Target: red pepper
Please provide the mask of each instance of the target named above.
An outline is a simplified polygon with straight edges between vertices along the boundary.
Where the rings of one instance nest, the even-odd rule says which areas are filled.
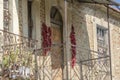
[[[46,55],[49,50],[50,52],[51,47],[50,49],[52,43],[51,40],[51,28],[46,26],[46,24],[44,22],[42,25],[42,46],[44,54]]]
[[[72,54],[71,60],[72,58],[71,64],[72,68],[73,68],[76,62],[76,40],[75,36],[74,27],[72,26],[70,35],[71,47],[71,56]]]

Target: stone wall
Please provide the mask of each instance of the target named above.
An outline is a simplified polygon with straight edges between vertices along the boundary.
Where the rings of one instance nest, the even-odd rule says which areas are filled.
[[[103,7],[100,7],[100,5],[83,4],[79,5],[79,4],[75,2],[72,6],[72,4],[68,4],[67,15],[68,13],[68,19],[67,23],[68,27],[68,37],[66,38],[69,38],[69,34],[71,29],[71,25],[73,25],[75,28],[76,35],[77,41],[77,62],[81,61],[79,60],[84,60],[92,57],[90,56],[92,55],[88,55],[90,54],[89,51],[83,50],[84,48],[90,50],[88,49],[97,51],[97,44],[96,25],[98,24],[106,28],[108,28],[107,18],[107,14],[106,12],[107,8]],[[119,60],[120,62],[119,53],[119,47],[120,47],[118,43],[119,43],[119,35],[120,37],[119,30],[120,18],[119,18],[114,15],[114,14],[119,14],[117,12],[115,13],[115,11],[113,15],[112,11],[113,12],[111,9],[110,12],[110,22],[111,40],[111,48],[112,54],[111,56],[112,60],[112,64],[113,78],[114,80],[118,80],[120,73],[119,75],[120,70],[119,65],[120,65]],[[44,1],[41,2],[40,15],[41,21],[45,22],[44,21],[45,15],[46,17],[46,24],[50,25],[49,17],[50,12],[49,12],[51,7],[50,5],[56,6],[57,7],[63,9],[59,11],[62,13],[63,19],[64,20],[65,16],[64,11],[63,7],[64,9],[64,6],[61,6],[65,3],[62,1],[58,2],[53,0],[51,4],[48,0],[48,6],[44,6]],[[47,7],[49,8],[47,12],[46,10],[44,14],[44,11],[45,7]],[[71,56],[68,51],[69,60],[70,62]],[[65,26],[64,27],[65,29]],[[115,31],[116,30],[118,31]],[[64,32],[65,34],[65,31]],[[82,48],[79,48],[80,47]],[[76,65],[77,67],[77,64]]]
[[[1,0],[0,3],[0,16],[1,14],[0,23],[0,29],[3,29],[3,0]]]
[[[61,14],[63,19],[63,33],[64,41],[62,42],[68,42],[70,45],[70,41],[69,36],[71,30],[71,26],[73,25],[75,29],[77,44],[77,61],[76,68],[80,68],[79,65],[79,61],[90,59],[91,59],[92,55],[91,57],[89,50],[92,50],[97,51],[97,44],[96,25],[98,24],[105,27],[106,28],[108,28],[107,17],[106,8],[104,7],[100,7],[100,5],[82,4],[80,4],[76,2],[73,3],[75,4],[68,3],[67,14],[67,26],[65,26],[65,4],[64,0],[34,0],[32,6],[33,14],[32,12],[32,17],[34,24],[33,32],[34,30],[33,38],[38,40],[38,48],[41,48],[41,26],[44,21],[48,26],[51,26],[50,19],[50,15],[51,7],[53,6],[57,7]],[[113,12],[111,9],[110,16],[110,20],[111,44],[111,48],[112,56],[111,54],[112,62],[113,80],[119,80],[120,78],[120,58],[119,54],[120,50],[120,40],[119,42],[120,36],[120,18],[115,16],[115,14],[119,14],[117,12]],[[26,17],[27,15],[27,0],[22,0],[23,5],[18,7],[20,7],[19,9],[17,8],[22,14],[19,13],[19,21],[21,21],[22,22],[18,22],[18,17],[16,9],[15,9],[16,7],[14,7],[13,13],[15,13],[15,15],[13,17],[14,25],[13,23],[15,29],[13,30],[14,32],[19,33],[20,32],[24,34],[21,34],[27,36],[28,34],[28,21],[27,23],[28,18]],[[70,46],[67,46],[67,47],[65,51],[69,51],[64,53],[66,62],[66,57],[69,63],[68,65],[70,65],[71,61],[71,59]],[[0,8],[0,15],[4,15],[2,13],[2,8],[1,6]],[[23,26],[21,27],[23,28],[18,29],[18,24],[20,24],[19,27]],[[15,27],[17,23],[17,29],[18,31],[16,32],[16,28]],[[73,75],[73,74],[68,73],[68,76]],[[2,2],[0,0],[0,4],[2,7]],[[2,22],[2,19],[0,19],[0,23],[1,22]],[[70,73],[70,66],[68,72],[69,71]],[[0,24],[2,26],[3,26],[1,23]],[[15,4],[13,5],[15,6]],[[22,10],[21,8],[22,6]],[[0,28],[2,28],[1,26]],[[66,32],[67,30],[67,34]],[[77,74],[79,74],[78,72]],[[76,77],[75,79],[77,79]],[[23,18],[20,18],[21,17]],[[86,49],[88,50],[85,50]]]
[[[100,7],[97,5],[84,4],[78,5],[76,2],[75,5],[72,6],[74,7],[72,13],[73,11],[73,22],[72,22],[76,29],[77,42],[78,46],[80,46],[93,50],[97,51],[97,45],[96,24],[98,24],[106,28],[108,28],[107,17],[106,9],[104,6],[104,10]],[[110,39],[111,43],[111,54],[112,64],[113,80],[118,80],[120,75],[120,58],[119,54],[120,50],[119,49],[120,47],[119,42],[120,44],[119,38],[120,40],[120,18],[112,15],[116,14],[116,15],[119,13],[115,12],[117,13],[112,13],[112,10],[110,10],[110,33],[111,41]],[[81,53],[77,53],[80,54],[81,56]]]

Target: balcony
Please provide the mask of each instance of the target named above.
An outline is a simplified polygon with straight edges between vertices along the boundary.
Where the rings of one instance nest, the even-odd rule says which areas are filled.
[[[76,46],[76,60],[75,64],[73,68],[71,66],[71,49],[69,49],[69,54],[68,61],[66,58],[65,53],[66,55],[65,47],[66,43],[62,44],[52,44],[50,51],[47,52],[47,54],[44,54],[44,50],[49,48],[42,49],[44,48],[38,49],[36,48],[37,40],[33,40],[26,37],[21,36],[13,33],[7,32],[9,31],[0,30],[0,52],[1,72],[1,78],[2,80],[11,79],[18,79],[22,80],[26,79],[31,80],[39,80],[37,79],[44,80],[59,80],[57,79],[63,80],[65,74],[66,75],[67,73],[69,79],[82,80],[91,80],[95,79],[102,80],[100,79],[106,80],[110,80],[110,59],[109,55],[105,55],[99,56],[98,52],[88,49],[85,48],[80,46]],[[71,44],[68,45],[71,46]]]
[[[30,79],[34,78],[33,75],[34,77],[35,69],[35,65],[34,50],[35,50],[37,41],[35,40],[27,39],[29,38],[25,37],[12,33],[8,32],[9,31],[0,30],[0,53],[1,53],[0,55],[1,59],[0,57],[1,61],[0,59],[1,63],[1,72],[2,80],[5,79],[10,78],[12,79],[21,78],[19,77],[24,78],[32,78]]]

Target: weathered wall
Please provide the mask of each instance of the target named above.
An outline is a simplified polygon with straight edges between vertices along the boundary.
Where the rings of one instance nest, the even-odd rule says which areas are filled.
[[[11,16],[12,14],[11,20],[12,18],[12,26],[9,27],[12,27],[13,31],[12,29],[13,33],[18,34],[19,34],[19,13],[18,8],[19,10],[18,5],[18,0],[12,0],[10,6],[11,4],[12,8],[11,10],[12,10]]]
[[[77,49],[77,62],[81,61],[79,60],[84,60],[92,57],[89,55],[89,51],[83,50],[83,48],[89,49],[97,51],[97,44],[96,25],[98,24],[105,27],[106,28],[108,28],[107,18],[107,14],[106,11],[102,10],[102,8],[97,7],[99,6],[93,5],[88,5],[90,6],[83,4],[79,5],[78,3],[74,3],[74,5],[68,4],[67,15],[68,15],[67,24],[68,34],[66,38],[65,34],[66,33],[65,29],[66,29],[65,23],[63,24],[64,32],[64,41],[65,41],[67,37],[69,41],[69,34],[71,29],[71,25],[73,25],[75,28],[76,36],[77,40],[77,44],[78,48]],[[118,43],[116,42],[120,42],[115,38],[119,38],[119,24],[120,19],[112,15],[110,15],[110,21],[111,39],[111,45],[112,57],[111,55],[112,60],[112,64],[113,78],[114,80],[118,80],[120,73],[119,75],[120,70],[118,66],[120,65],[119,60],[119,47],[120,47]],[[48,1],[46,0],[46,4],[45,5],[43,0],[41,3],[40,14],[41,23],[43,21],[44,23],[44,18],[47,25],[50,26],[50,10],[52,6],[56,6],[59,10],[60,11],[64,21],[65,16],[64,11],[65,10],[64,5],[64,1],[60,0],[61,1]],[[69,51],[68,53],[68,58],[69,62],[71,61],[71,56]],[[115,34],[116,31],[113,30],[117,30],[118,33]],[[69,49],[70,49],[70,47],[66,48]],[[69,44],[71,43],[69,42],[68,42]],[[68,74],[69,76],[71,75],[69,74]],[[67,54],[67,53],[63,53],[66,54]],[[99,8],[99,10],[97,9]],[[44,10],[45,8],[45,12]],[[80,47],[82,48],[79,48]],[[77,67],[77,64],[76,65]],[[79,67],[79,64],[78,65]]]
[[[0,16],[1,14],[0,21],[0,29],[3,29],[3,0],[1,0],[0,3]]]
[[[108,28],[107,20],[107,16],[106,12],[97,6],[95,5],[91,5],[74,3],[72,6],[72,4],[68,4],[67,13],[67,26],[65,26],[65,4],[64,0],[34,0],[32,6],[32,15],[34,26],[33,31],[33,38],[38,40],[38,48],[42,47],[41,46],[41,26],[44,21],[48,26],[52,27],[51,26],[50,19],[50,14],[51,8],[52,6],[56,6],[60,12],[62,16],[63,20],[63,31],[64,43],[67,42],[70,44],[69,36],[71,28],[71,24],[72,25],[76,28],[75,29],[77,44],[77,62],[79,62],[81,60],[85,60],[89,58],[91,58],[89,51],[85,50],[82,49],[85,48],[89,50],[89,49],[97,51],[97,45],[96,24],[98,24],[107,28]],[[118,18],[112,15],[110,15],[110,19],[111,43],[111,48],[112,56],[111,54],[112,62],[113,80],[119,80],[120,78],[120,58],[119,54],[120,50],[120,44],[119,46],[120,40],[119,42],[120,36],[120,18]],[[28,30],[27,5],[27,0],[22,0],[22,19],[23,35],[27,36],[28,34]],[[13,30],[16,34],[17,33],[19,32],[18,28],[19,20],[18,22],[17,8],[15,5],[15,3],[13,3],[14,8],[12,11],[13,14],[14,12],[13,19]],[[67,47],[68,52],[63,54],[65,55],[65,61],[68,57],[69,64],[68,64],[69,66],[71,61],[70,46],[67,46]],[[3,26],[2,21],[2,19],[0,19],[0,25]],[[2,14],[2,10],[1,8],[0,10],[0,15],[4,15]],[[79,68],[79,64],[76,64],[76,67]],[[2,2],[0,2],[0,6],[1,6],[2,6]],[[69,73],[68,76],[72,75],[74,75]],[[66,35],[66,31],[67,29],[67,33]],[[114,14],[116,14],[115,12]],[[67,57],[66,56],[67,53]],[[75,79],[77,79],[76,77]]]
[[[22,17],[22,21],[23,25],[22,23],[23,28],[21,29],[23,29],[22,33],[23,31],[23,36],[29,37],[28,36],[28,18],[27,5],[27,0],[22,0],[22,5],[21,3],[22,7],[21,5],[22,9],[21,11],[23,12],[21,13],[22,15],[21,19]]]
[[[0,20],[0,29],[3,29],[3,0],[0,0],[0,17],[1,15]],[[2,45],[3,41],[3,39],[2,35],[3,37],[3,32],[0,31],[0,51],[2,51],[2,49],[3,43]],[[2,53],[0,53],[0,65],[2,62]],[[3,71],[1,69],[0,67],[0,71]]]
[[[119,46],[120,42],[120,19],[116,20],[118,19],[114,19],[114,21],[112,18],[112,23],[114,24],[111,24],[111,47],[112,55],[111,53],[112,63],[113,76],[113,80],[119,80],[120,78],[120,44]]]
[[[85,48],[87,48],[97,51],[97,41],[96,28],[96,24],[98,24],[105,27],[106,28],[108,28],[107,18],[107,14],[106,11],[102,10],[102,8],[95,6],[97,5],[88,5],[90,6],[83,4],[80,5],[80,6],[76,4],[77,5],[73,7],[76,8],[76,11],[74,8],[74,10],[73,15],[77,17],[73,17],[73,22],[75,26],[77,34],[76,33],[77,39],[81,40],[79,42],[78,40],[78,45],[83,46],[81,47],[85,46]],[[112,66],[113,76],[113,80],[118,80],[120,77],[120,58],[119,54],[120,50],[119,48],[120,48],[119,42],[120,44],[119,38],[120,40],[120,18],[112,15],[117,14],[118,13],[114,13],[110,12],[110,32],[111,36],[110,34],[111,40],[110,39],[111,43],[111,52]],[[74,14],[75,12],[78,14]],[[99,10],[97,9],[99,8]],[[84,24],[84,28],[83,26]],[[83,38],[82,36],[83,34]],[[78,26],[80,27],[77,27]]]

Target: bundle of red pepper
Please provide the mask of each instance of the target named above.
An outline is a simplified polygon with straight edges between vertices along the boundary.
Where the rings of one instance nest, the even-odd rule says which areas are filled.
[[[48,51],[50,51],[52,43],[51,40],[51,28],[46,26],[46,24],[44,22],[42,25],[42,46],[44,54],[46,55]]]
[[[72,69],[73,68],[76,62],[76,41],[74,29],[73,24],[72,26],[70,36],[71,45],[71,49],[72,61],[71,60],[72,64],[71,62]]]

